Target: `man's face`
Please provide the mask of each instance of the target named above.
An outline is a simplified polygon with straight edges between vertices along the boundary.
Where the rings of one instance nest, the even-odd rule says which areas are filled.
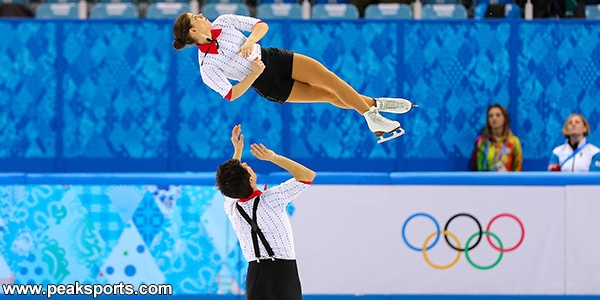
[[[253,187],[256,185],[257,176],[256,174],[250,166],[245,162],[240,165],[245,169],[247,170],[250,175],[251,180],[252,179],[250,183]]]

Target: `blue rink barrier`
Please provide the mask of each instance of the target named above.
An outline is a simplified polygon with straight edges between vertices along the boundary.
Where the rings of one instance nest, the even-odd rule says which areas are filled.
[[[313,184],[368,185],[495,185],[536,186],[594,185],[600,185],[600,173],[528,172],[501,173],[481,172],[395,172],[391,173],[345,172],[318,172]],[[101,185],[146,185],[150,184],[163,185],[192,185],[211,186],[215,184],[215,172],[205,172],[193,173],[188,173],[30,173],[0,173],[0,185],[23,184],[35,185],[46,184]],[[257,173],[259,182],[273,184],[277,184],[292,177],[288,172],[274,172],[272,173]]]
[[[4,128],[1,133],[0,172],[209,172],[231,157],[231,144],[227,136],[234,124],[243,124],[247,142],[261,142],[279,153],[320,171],[339,172],[414,172],[467,171],[475,141],[485,123],[485,109],[494,102],[504,105],[509,112],[512,130],[522,143],[524,171],[546,170],[552,149],[565,142],[560,130],[567,116],[574,111],[583,114],[592,126],[587,142],[600,145],[600,108],[597,104],[600,87],[600,22],[589,20],[363,20],[268,20],[269,32],[260,42],[261,46],[287,48],[316,59],[364,95],[375,97],[403,97],[421,106],[403,115],[383,114],[400,122],[407,133],[400,138],[379,145],[360,114],[325,104],[277,104],[261,98],[252,89],[231,103],[203,84],[199,72],[197,47],[188,47],[182,51],[173,50],[172,20],[143,19],[99,20],[43,20],[27,18],[1,18],[0,24],[0,117]],[[257,161],[245,147],[243,157],[253,164]]]
[[[217,259],[216,243],[224,243],[223,225],[228,224],[225,218],[208,222],[202,216],[213,216],[223,212],[222,198],[214,188],[214,172],[184,173],[0,173],[0,258],[5,260],[18,284],[72,283],[73,278],[84,278],[94,284],[106,284],[96,274],[106,269],[109,253],[121,253],[123,248],[117,248],[121,234],[128,230],[128,237],[137,238],[149,256],[144,262],[153,264],[155,258],[165,259],[176,241],[183,241],[207,252],[200,263],[197,257],[179,257],[187,268],[165,262],[157,273],[165,273],[165,283],[174,285],[182,281],[196,280],[198,267],[220,270],[223,265],[232,269],[231,280],[243,282],[245,267],[235,241],[227,243],[230,247],[223,260]],[[314,185],[419,185],[494,186],[535,186],[600,185],[600,173],[520,172],[516,173],[462,172],[395,172],[391,173],[349,172],[318,172]],[[363,295],[328,294],[324,295],[304,295],[306,300],[394,300],[415,299],[419,300],[500,299],[600,299],[599,295]],[[184,293],[177,289],[173,296],[102,296],[98,299],[123,299],[196,300],[242,300],[244,296],[228,294],[216,295],[218,288],[210,285],[217,279],[210,277],[206,281],[209,288],[194,293]],[[278,184],[292,177],[286,171],[257,174],[259,183]],[[31,232],[34,247],[28,249],[34,256],[23,255],[13,248],[16,240],[24,241],[18,234]],[[62,268],[62,273],[46,269],[47,261],[40,259],[48,254],[56,264],[55,270]],[[0,299],[48,299],[44,296],[8,296],[0,294]],[[79,246],[96,249],[97,257],[73,250]],[[73,277],[60,281],[52,277],[68,273]],[[92,299],[92,296],[69,296],[69,299]],[[171,195],[177,199],[177,205],[168,206]],[[79,264],[82,259],[88,259],[88,265]],[[138,241],[131,239],[132,244],[136,250]],[[37,267],[41,268],[40,274],[33,274]],[[120,221],[125,214],[130,221]],[[131,227],[135,227],[135,234],[131,235]],[[6,211],[20,212],[7,215]],[[163,236],[154,240],[159,233]]]

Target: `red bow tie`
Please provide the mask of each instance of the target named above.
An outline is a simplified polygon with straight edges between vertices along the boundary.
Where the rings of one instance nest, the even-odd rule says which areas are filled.
[[[241,198],[237,201],[242,202],[246,202],[255,198],[258,196],[259,196],[263,193],[259,190],[255,190],[257,191],[253,191],[253,193],[249,196],[245,198]]]
[[[197,44],[197,46],[202,52],[212,54],[218,54],[218,45],[216,41],[216,40],[221,33],[223,29],[211,29],[211,32],[212,42],[207,44]]]

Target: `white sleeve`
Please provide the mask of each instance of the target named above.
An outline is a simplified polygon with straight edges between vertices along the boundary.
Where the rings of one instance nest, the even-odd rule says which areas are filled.
[[[298,197],[298,195],[311,185],[298,181],[294,178],[292,178],[275,187],[269,189],[262,195],[266,195],[262,198],[268,199],[269,204],[274,205],[272,206],[280,205],[284,206]]]
[[[262,20],[256,18],[245,16],[229,14],[220,15],[215,21],[213,25],[218,25],[230,28],[234,28],[241,31],[251,32],[253,28],[257,23],[262,22]]]
[[[231,83],[220,69],[210,65],[211,64],[205,64],[200,67],[200,71],[203,82],[209,87],[213,90],[219,93],[222,97],[226,98],[227,94],[231,91],[233,87]]]

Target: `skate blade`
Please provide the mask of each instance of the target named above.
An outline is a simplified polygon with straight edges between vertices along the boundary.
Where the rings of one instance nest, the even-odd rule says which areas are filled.
[[[408,110],[404,113],[410,112],[413,108],[418,108],[419,106],[418,104],[411,102],[413,101],[408,100],[406,100],[410,102],[410,106]]]
[[[419,106],[420,105],[416,104],[409,100],[405,99],[404,100],[410,104],[407,110],[406,110],[402,112],[397,113],[400,114],[404,114],[409,112],[414,108],[418,108]]]
[[[401,136],[405,134],[405,130],[403,128],[399,128],[394,131],[389,133],[390,135],[387,136],[383,134],[378,136],[379,138],[380,139],[376,142],[379,144],[392,140]]]

